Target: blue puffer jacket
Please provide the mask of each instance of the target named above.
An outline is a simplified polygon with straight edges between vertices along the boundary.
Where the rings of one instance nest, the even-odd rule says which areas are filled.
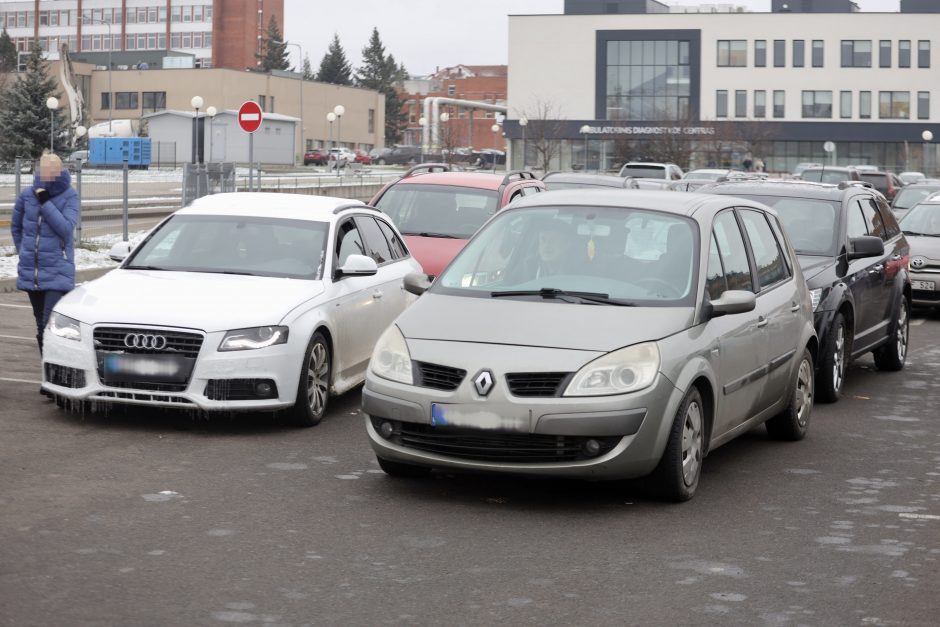
[[[17,288],[21,290],[54,290],[66,292],[74,288],[75,274],[73,231],[79,217],[80,201],[78,194],[71,186],[71,178],[68,170],[63,170],[56,180],[43,182],[36,173],[32,188],[24,189],[16,200],[12,217],[12,233],[15,246],[19,255]],[[34,191],[43,188],[49,192],[51,198],[41,205]]]

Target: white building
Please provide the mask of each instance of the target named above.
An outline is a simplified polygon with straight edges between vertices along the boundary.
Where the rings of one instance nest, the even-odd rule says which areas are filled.
[[[923,133],[928,130],[940,141],[940,1],[902,0],[901,13],[863,13],[850,0],[773,0],[774,13],[669,13],[667,6],[653,0],[620,0],[616,3],[587,0],[567,0],[565,15],[510,16],[509,29],[509,117],[504,130],[513,143],[516,166],[521,165],[519,117],[527,116],[529,144],[540,121],[562,145],[556,167],[610,168],[626,159],[641,158],[666,143],[685,148],[692,166],[739,164],[747,157],[764,160],[769,171],[789,171],[799,161],[873,164],[897,170],[924,168]],[[538,120],[539,103],[551,103],[559,120]],[[822,148],[827,139],[836,143],[835,155],[827,155]],[[528,163],[534,163],[531,144]]]

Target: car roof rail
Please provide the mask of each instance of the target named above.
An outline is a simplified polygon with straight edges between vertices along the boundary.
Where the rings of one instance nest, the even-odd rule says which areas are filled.
[[[519,180],[535,180],[536,178],[534,174],[531,171],[517,170],[515,171],[510,171],[506,173],[501,183],[502,186],[505,186],[515,178],[518,177]]]
[[[452,166],[446,163],[422,163],[411,167],[403,174],[401,178],[407,178],[416,174],[438,172],[448,172],[453,171]]]
[[[348,210],[369,210],[381,212],[379,209],[360,202],[346,202],[334,208],[333,213],[335,215]]]
[[[544,174],[540,179],[544,181],[547,178],[552,175],[560,174],[563,172],[561,171],[556,171],[552,170],[554,171],[549,171]]]
[[[864,187],[869,189],[873,189],[873,184],[867,181],[847,180],[838,182],[838,190],[844,190],[850,187]]]

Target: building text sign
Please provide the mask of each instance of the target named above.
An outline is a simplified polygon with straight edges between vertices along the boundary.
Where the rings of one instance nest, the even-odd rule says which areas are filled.
[[[716,130],[712,127],[695,126],[593,126],[587,125],[586,134],[601,135],[684,135],[691,136],[714,135]]]

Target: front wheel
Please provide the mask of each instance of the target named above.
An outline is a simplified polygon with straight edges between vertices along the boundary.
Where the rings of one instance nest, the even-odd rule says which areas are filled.
[[[837,313],[834,318],[829,328],[821,351],[820,368],[818,386],[818,397],[825,402],[835,402],[840,398],[844,383],[844,379],[848,361],[851,338],[846,321],[841,313]]]
[[[879,370],[890,371],[899,371],[904,367],[908,350],[909,334],[909,305],[906,297],[902,296],[898,305],[896,318],[891,335],[887,343],[874,351],[874,357],[875,363]]]
[[[664,500],[678,502],[687,501],[694,496],[700,477],[705,445],[704,416],[704,408],[701,395],[697,388],[693,387],[685,396],[676,413],[665,450],[659,463],[651,475],[655,496]]]
[[[331,356],[329,347],[323,334],[318,331],[314,334],[309,343],[302,363],[295,405],[287,411],[291,422],[302,427],[311,427],[319,424],[325,414],[329,399],[329,391],[331,368]]]
[[[383,166],[387,165],[387,161],[384,158],[380,158],[377,162],[378,165]]]
[[[804,438],[808,429],[814,403],[814,366],[812,356],[808,349],[804,349],[797,371],[795,379],[789,391],[788,405],[785,410],[765,423],[769,436],[779,440],[797,441]]]

